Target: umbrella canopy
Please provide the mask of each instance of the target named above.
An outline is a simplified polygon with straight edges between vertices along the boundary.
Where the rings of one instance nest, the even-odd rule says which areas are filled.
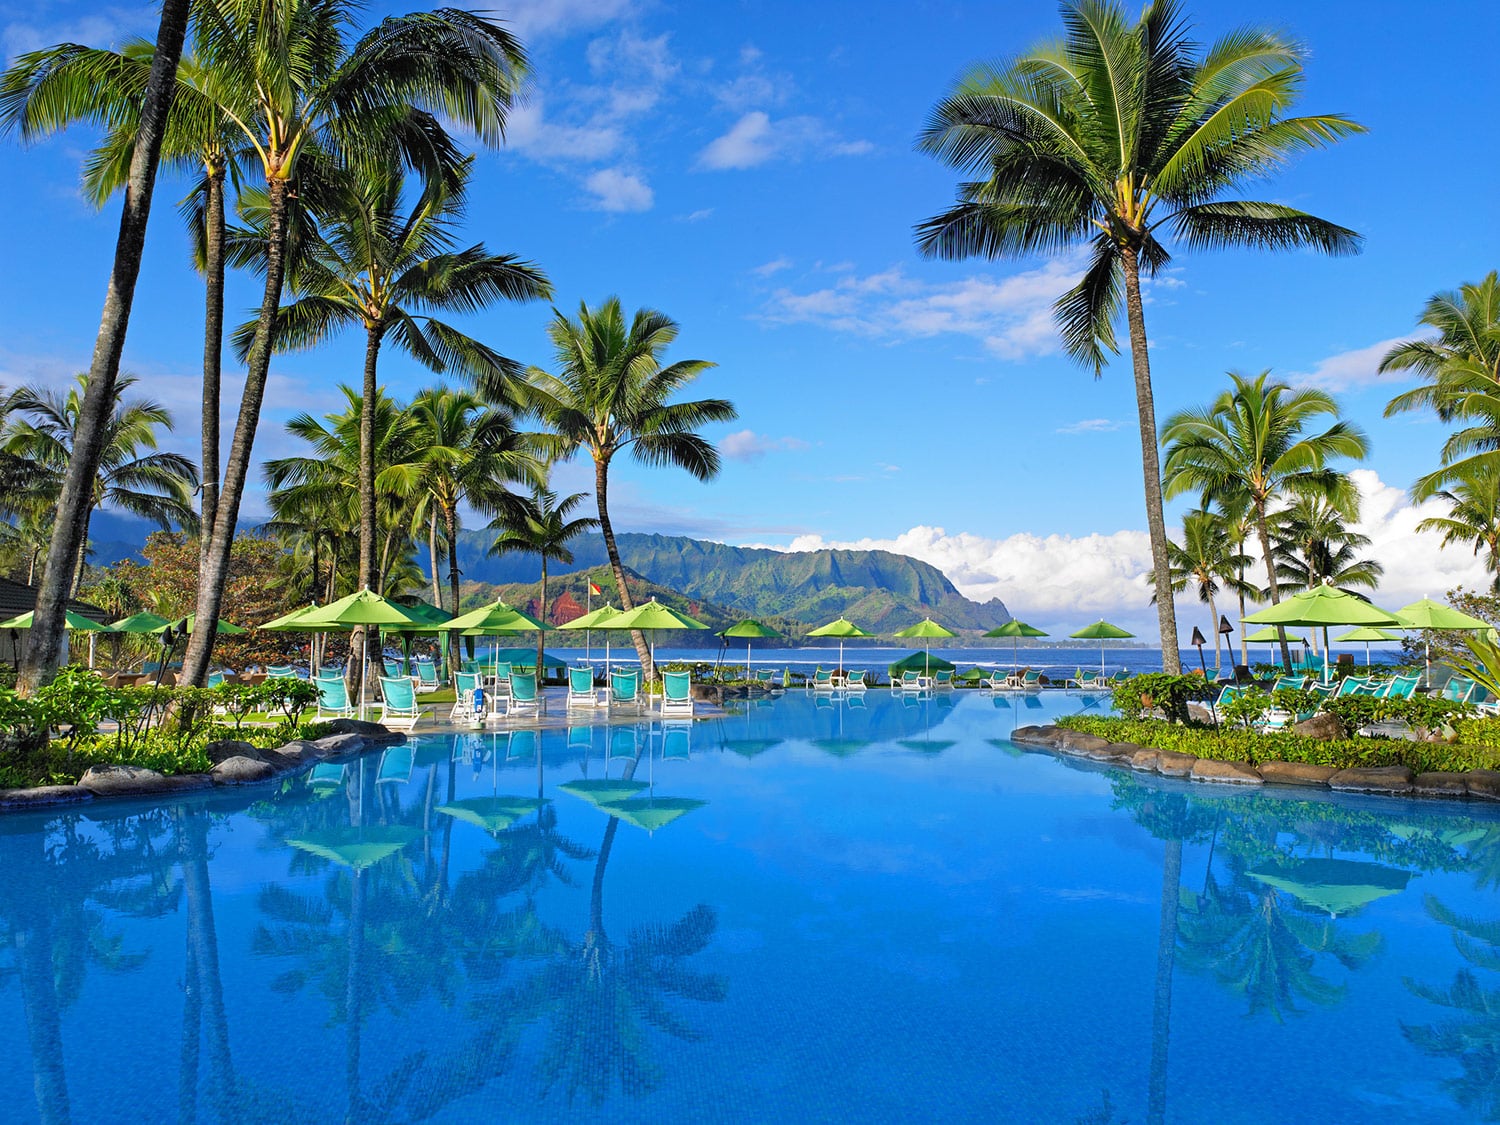
[[[648,787],[646,782],[638,782],[633,780],[581,779],[562,784],[559,788],[598,807],[606,803],[620,801],[634,796]]]
[[[751,658],[751,640],[775,638],[783,635],[778,631],[754,619],[745,619],[720,632],[720,637],[742,639],[746,640],[746,676],[749,677]]]
[[[693,629],[704,630],[709,626],[658,601],[654,598],[628,611],[623,611],[611,620],[608,627],[612,629],[636,629],[645,631],[660,630]]]
[[[477,826],[492,835],[496,835],[522,817],[539,810],[544,802],[534,798],[524,798],[508,796],[483,796],[453,802],[449,804],[437,807],[436,811]]]
[[[69,610],[65,612],[65,621],[67,629],[93,632],[110,632],[111,627]],[[29,611],[0,623],[0,628],[26,630],[32,627],[34,611]]]
[[[419,618],[406,608],[367,589],[363,589],[325,606],[307,612],[302,616],[298,627],[311,631],[334,628],[353,628],[360,625],[391,626],[422,624]]]
[[[1396,611],[1402,627],[1413,629],[1432,630],[1456,630],[1461,631],[1488,630],[1493,626],[1489,623],[1424,597]]]
[[[1411,872],[1370,862],[1329,858],[1297,859],[1274,867],[1248,871],[1250,877],[1290,894],[1302,902],[1335,917],[1352,912],[1380,898],[1403,891],[1411,877]]]
[[[420,829],[403,826],[338,827],[321,830],[298,839],[288,839],[288,844],[301,850],[327,859],[357,871],[369,867],[406,846],[421,836]]]
[[[1279,630],[1274,626],[1268,626],[1253,633],[1247,634],[1243,639],[1249,643],[1269,643],[1274,644],[1279,642],[1280,636]],[[1293,642],[1298,642],[1300,638],[1288,634],[1288,641]]]
[[[453,615],[439,607],[418,599],[414,604],[402,606],[412,615],[420,620],[421,624],[398,624],[385,627],[387,631],[406,632],[435,632],[437,626],[445,624],[452,619]]]
[[[1016,619],[1012,619],[1004,624],[983,634],[987,638],[1011,637],[1013,641],[1013,673],[1018,667],[1018,637],[1038,637],[1049,636],[1046,632]]]
[[[839,639],[839,649],[840,653],[839,664],[842,669],[844,662],[844,640],[851,638],[870,637],[874,635],[841,617],[829,623],[809,631],[806,635],[810,637],[831,637]]]
[[[904,671],[920,671],[925,668],[933,670],[954,670],[957,666],[941,657],[931,657],[929,653],[919,652],[914,652],[888,665],[888,674],[894,677],[899,677]]]
[[[1366,625],[1403,627],[1403,621],[1356,596],[1331,585],[1326,584],[1299,592],[1286,600],[1246,616],[1245,622],[1255,624],[1305,626]]]
[[[1135,637],[1131,633],[1102,619],[1094,623],[1070,634],[1070,638],[1093,639],[1100,639],[1100,676],[1104,676],[1105,670],[1103,640],[1108,639],[1119,639]]]
[[[118,634],[145,634],[157,632],[170,621],[153,613],[142,611],[116,621],[109,626],[109,631]]]
[[[462,633],[468,635],[507,634],[547,630],[551,628],[518,609],[498,601],[440,623],[437,627],[441,631]]]
[[[224,636],[231,635],[242,635],[249,631],[244,628],[220,618],[215,623],[215,629],[216,635]],[[190,614],[169,623],[174,630],[190,634],[196,631],[196,614]],[[168,626],[164,625],[151,632],[163,632]]]
[[[319,608],[315,603],[304,607],[296,609],[256,627],[261,630],[272,631],[317,631],[305,625],[304,620],[307,616],[316,612]]]
[[[905,639],[915,639],[950,638],[958,636],[955,632],[925,617],[922,621],[893,633],[894,637]]]
[[[1386,641],[1388,642],[1401,640],[1397,636],[1384,630],[1370,626],[1365,626],[1353,630],[1337,639],[1341,642],[1364,642],[1366,650],[1366,665],[1369,666],[1371,662],[1370,646],[1372,642]]]
[[[646,796],[599,803],[598,807],[609,815],[643,829],[650,833],[692,811],[706,805],[706,801],[696,799]]]
[[[612,619],[621,615],[621,611],[608,604],[555,627],[561,630],[605,630],[614,628]]]

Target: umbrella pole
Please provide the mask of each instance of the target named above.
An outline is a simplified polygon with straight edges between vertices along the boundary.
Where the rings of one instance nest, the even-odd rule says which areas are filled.
[[[1329,665],[1330,655],[1328,627],[1324,625],[1323,630],[1323,669],[1322,682],[1326,685],[1329,680]]]

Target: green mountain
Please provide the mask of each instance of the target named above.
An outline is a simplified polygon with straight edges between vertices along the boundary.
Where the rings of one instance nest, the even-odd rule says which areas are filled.
[[[999,598],[981,604],[964,597],[939,569],[910,557],[886,551],[822,550],[796,553],[733,546],[685,537],[628,533],[616,536],[624,567],[662,589],[727,615],[732,620],[751,616],[813,626],[843,615],[870,630],[892,631],[929,616],[955,630],[981,632],[1007,622],[1011,616]],[[535,556],[486,556],[494,532],[473,531],[460,535],[460,562],[466,580],[489,585],[535,583],[540,568]],[[617,603],[601,536],[593,535],[576,541],[572,571],[592,575]],[[632,597],[641,597],[632,581]]]

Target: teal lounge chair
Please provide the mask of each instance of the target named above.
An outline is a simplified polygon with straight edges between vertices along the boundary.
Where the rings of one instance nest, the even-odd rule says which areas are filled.
[[[1019,685],[1019,676],[996,668],[983,683],[986,687],[993,691],[1007,690]]]
[[[480,674],[467,672],[457,672],[455,676],[455,702],[450,713],[450,721],[457,723],[470,723],[483,720],[483,713],[474,707],[474,696],[481,684]]]
[[[663,695],[661,703],[661,713],[665,716],[673,715],[694,716],[695,710],[692,695],[691,672],[663,671]]]
[[[376,784],[406,784],[410,779],[414,765],[414,750],[412,744],[408,743],[388,748],[383,752],[376,780]]]
[[[392,678],[380,677],[381,697],[377,721],[386,727],[409,730],[414,728],[420,717],[420,711],[416,703],[414,686],[410,678],[402,677]]]
[[[920,673],[911,669],[903,671],[900,682],[900,689],[904,692],[922,692],[928,689],[930,682]],[[892,680],[892,686],[896,688],[896,681]]]
[[[940,669],[933,673],[932,686],[941,689],[952,689],[954,686],[954,671],[951,669]]]
[[[1381,690],[1380,697],[1386,699],[1404,700],[1412,698],[1420,681],[1420,676],[1416,674],[1395,677]]]
[[[512,716],[526,714],[539,717],[545,710],[543,701],[538,691],[535,673],[525,673],[515,672],[510,678],[510,695],[506,714]]]
[[[383,662],[384,672],[387,677],[394,678],[403,675],[402,665],[402,661],[389,658],[384,658]]]
[[[610,686],[609,705],[611,709],[642,711],[644,707],[644,700],[640,691],[639,672],[633,668],[628,670],[612,670],[610,677]]]
[[[315,721],[321,722],[329,719],[354,717],[356,709],[349,702],[345,681],[340,677],[321,677],[314,682],[318,690],[318,700]]]
[[[640,744],[638,734],[634,727],[620,726],[613,729],[611,733],[608,750],[608,760],[631,759],[638,757]]]
[[[534,760],[537,754],[539,746],[539,732],[535,730],[516,730],[509,733],[507,740],[506,761]]]
[[[835,686],[833,672],[819,667],[815,669],[813,679],[807,684],[811,690],[822,692],[832,691]]]
[[[267,679],[286,678],[297,678],[295,670],[291,665],[268,665],[266,671]]]
[[[461,670],[464,672],[477,674],[482,672],[479,660],[468,659],[461,660]]]
[[[594,731],[593,726],[584,725],[568,727],[567,746],[569,752],[578,754],[586,761],[593,749]]]
[[[1034,670],[1028,669],[1023,672],[1021,685],[1024,690],[1035,690],[1041,688],[1041,673]]]
[[[416,690],[426,693],[435,692],[440,686],[435,663],[428,661],[417,661],[416,666],[416,677],[417,685]]]
[[[851,670],[845,675],[843,687],[846,692],[857,694],[865,691],[867,687],[864,670]]]
[[[346,767],[343,763],[329,762],[319,762],[312,770],[309,776],[309,786],[320,795],[325,796],[341,785],[346,777]]]
[[[578,708],[592,710],[598,705],[598,696],[595,690],[593,668],[588,666],[575,666],[568,669],[568,692],[566,704],[568,709]]]
[[[1476,683],[1471,679],[1461,676],[1451,676],[1443,688],[1439,697],[1445,700],[1463,704],[1469,703],[1475,693]]]
[[[664,724],[662,747],[662,757],[664,761],[676,760],[685,761],[690,759],[690,740],[691,724],[679,723]]]

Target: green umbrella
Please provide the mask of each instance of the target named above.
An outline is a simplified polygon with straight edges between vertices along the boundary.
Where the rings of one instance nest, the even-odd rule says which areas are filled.
[[[119,634],[146,634],[158,632],[163,626],[169,624],[168,620],[153,613],[142,611],[116,621],[109,626],[109,631]]]
[[[111,632],[111,627],[69,610],[64,611],[66,629],[90,632]],[[29,611],[0,623],[0,628],[22,630],[27,630],[32,627],[34,611]]]
[[[614,629],[648,631],[652,633],[651,662],[653,673],[655,668],[654,644],[656,631],[685,629],[706,630],[709,626],[658,601],[653,597],[650,601],[610,619],[609,628]]]
[[[724,740],[722,745],[727,749],[747,759],[752,759],[762,753],[782,744],[786,740],[778,738],[738,738]]]
[[[645,796],[599,803],[598,807],[609,815],[643,829],[650,833],[692,811],[706,805],[707,801],[685,798]]]
[[[834,637],[839,639],[839,649],[840,653],[839,664],[841,670],[844,663],[844,640],[851,638],[865,638],[875,636],[841,617],[831,622],[809,631],[806,635],[810,637]]]
[[[1250,877],[1289,894],[1306,904],[1335,917],[1350,913],[1380,898],[1403,891],[1411,877],[1411,872],[1375,863],[1331,858],[1295,859],[1275,866],[1247,871]]]
[[[904,671],[939,670],[953,670],[957,667],[951,662],[941,657],[931,657],[928,653],[914,652],[888,665],[888,674],[893,679],[898,678]]]
[[[559,788],[596,806],[609,802],[623,800],[633,796],[647,788],[647,783],[630,780],[616,780],[615,779],[581,779],[562,784]]]
[[[338,827],[320,830],[301,838],[287,840],[288,844],[301,850],[327,859],[357,871],[362,870],[398,851],[420,837],[422,833],[418,829],[399,825],[377,826],[364,827]]]
[[[522,817],[539,810],[544,802],[534,798],[523,798],[507,796],[483,796],[457,801],[437,807],[436,811],[477,826],[494,836]]]
[[[778,631],[754,619],[746,619],[722,631],[719,635],[726,638],[744,638],[747,643],[746,676],[749,679],[751,658],[751,640],[776,638],[782,636]]]
[[[196,614],[190,614],[169,623],[170,627],[179,633],[192,634],[196,629]],[[221,618],[216,621],[215,633],[220,636],[235,635],[243,635],[249,631]],[[163,632],[168,626],[164,625],[151,632]]]
[[[307,616],[316,612],[319,608],[315,603],[296,609],[255,627],[264,631],[309,631],[303,622]]]
[[[508,634],[547,630],[551,628],[522,611],[497,600],[497,601],[448,620],[437,626],[441,631],[458,632],[468,635]]]
[[[308,631],[321,631],[327,629],[352,629],[358,626],[385,626],[420,623],[418,617],[404,607],[365,588],[327,605],[303,614],[296,627]],[[365,712],[366,689],[368,681],[368,667],[361,667],[359,713],[362,718]],[[366,663],[366,655],[361,655],[362,664]]]
[[[930,639],[935,638],[951,638],[957,636],[956,633],[929,618],[895,632],[893,636],[904,639],[920,638],[928,642],[924,649],[927,656],[924,673],[929,676],[931,671],[930,652]]]
[[[1399,637],[1382,629],[1368,626],[1355,629],[1339,638],[1340,642],[1364,642],[1366,649],[1366,665],[1369,666],[1371,662],[1370,646],[1372,642],[1381,641],[1399,641]]]
[[[1417,630],[1480,631],[1492,628],[1488,623],[1425,597],[1397,611],[1401,626],[1408,629]],[[1424,652],[1425,680],[1430,680],[1430,637],[1424,637]]]
[[[562,630],[580,630],[589,631],[597,629],[605,632],[606,646],[605,677],[608,682],[611,660],[609,631],[614,627],[609,623],[621,614],[620,610],[607,603],[598,609],[591,611],[558,626]],[[586,654],[588,640],[586,635]]]
[[[1102,678],[1105,674],[1104,651],[1103,640],[1108,639],[1115,639],[1132,638],[1134,634],[1101,619],[1095,623],[1069,634],[1070,638],[1099,639],[1101,643],[1101,663],[1100,674]]]
[[[1324,677],[1327,672],[1327,626],[1340,625],[1403,626],[1400,619],[1357,596],[1325,582],[1320,585],[1300,592],[1281,602],[1244,617],[1246,623],[1319,627],[1324,630]]]
[[[1004,624],[983,634],[987,638],[1009,637],[1013,639],[1013,673],[1018,669],[1018,637],[1038,637],[1049,636],[1046,632],[1016,619],[1012,619]]]
[[[1246,635],[1243,640],[1248,643],[1266,643],[1272,645],[1280,644],[1280,632],[1277,627],[1268,626],[1255,632]],[[1308,643],[1302,638],[1288,635],[1288,641],[1294,643]],[[1274,664],[1274,653],[1269,659]]]

